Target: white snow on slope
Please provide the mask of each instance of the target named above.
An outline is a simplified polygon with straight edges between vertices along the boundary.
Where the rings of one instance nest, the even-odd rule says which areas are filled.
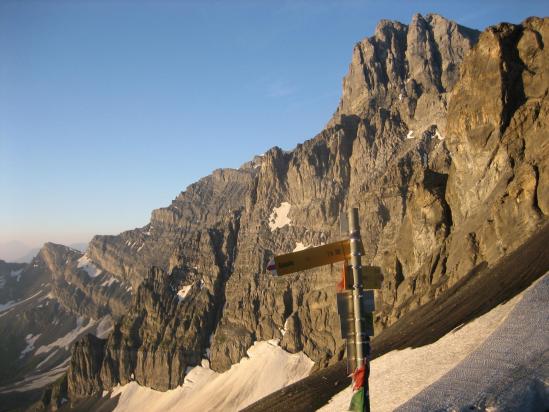
[[[491,311],[460,328],[451,332],[432,344],[413,349],[409,348],[401,351],[393,351],[373,360],[371,364],[370,386],[371,406],[372,411],[380,412],[391,411],[411,398],[436,381],[456,366],[467,356],[477,349],[502,323],[524,294],[520,294],[506,303],[495,308]],[[318,411],[327,412],[337,412],[346,411],[350,403],[352,392],[350,387],[333,397],[331,401]]]
[[[28,353],[33,351],[34,349],[34,345],[36,341],[41,335],[41,334],[34,335],[30,334],[28,334],[25,338],[25,340],[27,344],[26,348],[22,351],[18,359],[22,359]]]
[[[148,411],[146,412],[165,411],[204,412],[211,411],[234,411],[239,410],[270,393],[301,379],[309,375],[314,363],[304,353],[290,354],[279,348],[277,339],[272,341],[256,342],[248,351],[248,356],[222,374],[217,373],[207,368],[201,367],[194,367],[186,377],[183,385],[175,389],[165,392],[161,392],[139,386],[135,381],[114,389],[111,398],[120,394],[120,399],[114,411],[125,412]]]
[[[178,301],[180,302],[184,300],[188,294],[191,289],[193,285],[191,283],[190,285],[186,285],[181,288],[177,293]]]
[[[42,353],[46,353],[50,352],[53,348],[63,348],[67,349],[69,345],[83,333],[94,326],[95,326],[96,322],[95,320],[90,319],[86,325],[83,325],[84,319],[83,317],[79,317],[77,320],[76,328],[72,330],[64,336],[60,338],[47,345],[43,345],[38,348],[35,353],[37,355]]]
[[[310,247],[311,246],[307,246],[300,242],[296,242],[296,246],[293,251],[294,252],[304,250]]]
[[[291,224],[291,219],[288,218],[288,214],[291,208],[291,204],[287,202],[282,202],[280,206],[274,208],[269,218],[269,226],[272,231],[283,227]]]
[[[21,277],[21,273],[23,272],[23,268],[22,268],[18,270],[13,270],[10,272],[10,276],[13,278],[17,278],[16,281],[19,282]]]
[[[545,275],[537,281],[526,291],[502,324],[473,352],[448,373],[398,408],[398,412],[408,412],[420,410],[437,411],[475,410],[498,411],[535,411],[548,410],[549,372],[549,275]]]
[[[113,329],[114,325],[114,321],[110,315],[105,316],[99,320],[96,331],[96,335],[98,338],[105,339]]]
[[[0,387],[0,393],[17,392],[24,392],[29,390],[42,388],[51,383],[57,380],[60,376],[64,374],[68,366],[70,359],[70,355],[68,358],[55,368],[45,372],[25,377],[23,380],[11,385],[3,387]]]
[[[98,276],[102,273],[102,270],[98,268],[98,267],[94,265],[87,255],[83,255],[78,261],[77,267],[83,269],[87,273],[89,277],[94,278]]]
[[[43,366],[52,358],[57,354],[57,350],[56,350],[51,353],[43,360],[37,365],[35,369],[39,370],[42,366]]]
[[[112,284],[116,282],[117,282],[118,284],[119,280],[113,276],[111,276],[105,280],[100,286],[104,287],[108,287],[112,285]]]
[[[4,304],[0,304],[0,313],[1,313],[0,317],[1,317],[8,313],[2,313],[3,312],[7,311],[27,301],[32,299],[43,292],[40,289],[38,292],[26,299],[19,301],[8,301],[8,302]]]
[[[407,135],[406,138],[407,139],[413,139],[414,137],[413,135],[414,131],[412,130],[410,130]]]

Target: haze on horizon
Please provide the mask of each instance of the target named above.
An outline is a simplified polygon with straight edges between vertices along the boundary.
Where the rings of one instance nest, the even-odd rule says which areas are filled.
[[[0,5],[0,95],[0,259],[15,259],[48,241],[66,244],[88,242],[94,234],[113,234],[147,224],[152,209],[165,206],[190,184],[219,167],[236,167],[276,145],[288,150],[319,133],[338,105],[341,83],[350,61],[353,45],[364,37],[372,35],[379,19],[393,19],[408,24],[414,13],[437,13],[477,30],[502,21],[518,23],[530,15],[547,16],[549,7],[545,1],[438,2],[302,1],[253,2],[249,1],[224,2],[122,1],[5,1]],[[23,245],[12,252],[9,245]]]

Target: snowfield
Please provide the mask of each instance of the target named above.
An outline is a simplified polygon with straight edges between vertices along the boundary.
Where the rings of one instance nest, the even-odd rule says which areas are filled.
[[[150,412],[165,411],[205,412],[210,411],[237,411],[269,394],[309,375],[314,362],[302,353],[290,354],[281,349],[278,345],[278,339],[269,341],[257,342],[247,351],[248,356],[223,373],[216,373],[207,367],[207,362],[202,366],[193,367],[186,377],[183,385],[175,389],[165,392],[160,392],[141,386],[135,382],[114,388],[110,398],[120,396],[118,404],[114,411],[125,412],[146,411]]]
[[[178,301],[181,302],[185,299],[192,288],[193,285],[191,284],[189,285],[187,285],[183,286],[179,291],[178,289],[177,295]]]
[[[288,214],[291,208],[291,204],[287,202],[282,202],[280,206],[273,208],[272,212],[269,218],[269,226],[272,233],[275,230],[291,224],[291,219],[288,218]]]
[[[16,278],[16,281],[19,282],[21,278],[21,275],[24,269],[23,267],[22,269],[16,270],[12,270],[10,274],[10,275],[12,278]]]
[[[87,273],[90,278],[94,278],[98,276],[102,273],[102,270],[98,268],[98,267],[94,265],[87,255],[83,255],[82,257],[78,259],[78,262],[77,267],[82,269]]]
[[[85,332],[95,326],[97,322],[93,319],[89,319],[87,324],[83,326],[84,318],[80,316],[77,320],[75,329],[72,330],[64,336],[59,338],[47,345],[42,345],[36,350],[35,355],[43,353],[48,353],[52,350],[56,348],[63,348],[67,349],[71,344]]]
[[[5,315],[12,309],[23,303],[28,301],[34,298],[39,295],[44,291],[40,290],[39,291],[28,298],[18,301],[8,301],[7,303],[3,304],[0,303],[0,317],[1,317]]]
[[[434,411],[477,410],[536,410],[532,405],[543,405],[542,393],[547,391],[547,380],[549,369],[546,362],[549,345],[549,275],[546,274],[526,291],[475,320],[451,332],[432,344],[417,348],[390,352],[372,361],[370,381],[371,410],[376,412],[391,411]],[[328,404],[319,410],[323,412],[337,412],[346,411],[351,399],[351,389],[347,388],[334,397]]]
[[[60,364],[54,368],[45,372],[31,375],[26,377],[21,381],[9,386],[0,388],[0,393],[19,392],[25,392],[31,390],[44,388],[45,386],[54,382],[65,373],[70,361],[70,355]]]
[[[98,325],[97,323],[97,327],[95,335],[99,338],[104,339],[108,338],[108,336],[113,329],[114,325],[114,322],[111,316],[112,315],[106,315],[100,319]]]
[[[34,349],[34,345],[36,341],[41,335],[41,334],[34,335],[30,334],[28,334],[25,338],[25,340],[27,344],[26,348],[22,351],[19,358],[21,359],[26,356],[26,354],[33,351]]]
[[[300,242],[298,242],[297,241],[296,246],[293,250],[293,252],[295,252],[299,251],[304,250],[310,247],[310,246],[304,244]]]

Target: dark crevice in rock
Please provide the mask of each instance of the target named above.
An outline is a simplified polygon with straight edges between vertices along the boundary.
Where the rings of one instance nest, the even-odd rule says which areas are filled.
[[[540,207],[538,197],[538,193],[540,181],[540,175],[538,166],[534,164],[532,166],[535,176],[535,186],[533,192],[533,207],[537,212],[540,217],[544,215],[544,214]]]
[[[440,259],[440,253],[437,253],[433,262],[430,269],[429,274],[429,285],[432,285],[435,272],[438,266]]]
[[[501,33],[500,42],[502,50],[501,63],[502,80],[503,84],[502,91],[503,93],[501,97],[503,105],[502,120],[500,131],[502,135],[508,127],[514,114],[520,106],[522,106],[526,101],[522,74],[526,67],[519,54],[517,44],[523,33],[523,27],[504,24],[501,24],[494,29]]]
[[[395,289],[398,289],[398,286],[404,281],[405,277],[403,271],[402,265],[399,259],[397,258],[396,257],[395,272]]]
[[[442,84],[442,58],[440,52],[438,43],[435,41],[434,37],[433,28],[431,24],[425,24],[425,31],[427,38],[426,44],[428,45],[430,49],[431,63],[433,71],[434,84],[440,94],[446,91]]]
[[[294,309],[292,291],[289,287],[285,291],[283,296],[284,306],[284,319],[288,319],[289,315],[290,316]]]

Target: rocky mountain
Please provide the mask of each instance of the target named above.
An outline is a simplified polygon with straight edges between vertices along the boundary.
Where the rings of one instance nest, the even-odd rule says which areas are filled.
[[[39,399],[44,387],[64,375],[71,357],[71,345],[81,336],[91,333],[104,338],[112,328],[113,320],[126,313],[131,296],[129,287],[105,272],[100,271],[84,257],[82,252],[65,246],[47,243],[29,264],[14,264],[0,261],[0,365],[0,398],[1,410],[8,410],[19,404]]]
[[[315,246],[341,238],[338,217],[350,207],[359,206],[366,262],[381,266],[385,280],[376,295],[376,329],[384,330],[483,268],[493,267],[547,227],[549,211],[549,150],[545,131],[547,127],[548,55],[543,46],[549,38],[549,19],[531,18],[519,25],[501,24],[478,33],[437,15],[415,16],[409,25],[381,20],[374,35],[356,44],[338,108],[321,133],[288,152],[275,147],[238,169],[219,169],[181,192],[168,207],[153,211],[149,225],[114,236],[95,236],[84,256],[62,252],[51,246],[37,257],[53,273],[55,292],[72,311],[83,311],[92,318],[109,314],[121,316],[107,340],[88,336],[74,347],[63,395],[72,402],[98,395],[104,390],[132,381],[163,391],[181,385],[187,369],[208,356],[213,370],[222,372],[241,359],[254,341],[278,338],[288,352],[302,351],[315,361],[318,369],[334,364],[345,355],[335,303],[335,286],[340,268],[327,268],[276,278],[265,271],[270,257],[303,246]],[[60,405],[62,392],[50,396],[52,405]],[[96,277],[85,275],[77,262],[83,263]],[[105,281],[117,289],[102,288]]]

